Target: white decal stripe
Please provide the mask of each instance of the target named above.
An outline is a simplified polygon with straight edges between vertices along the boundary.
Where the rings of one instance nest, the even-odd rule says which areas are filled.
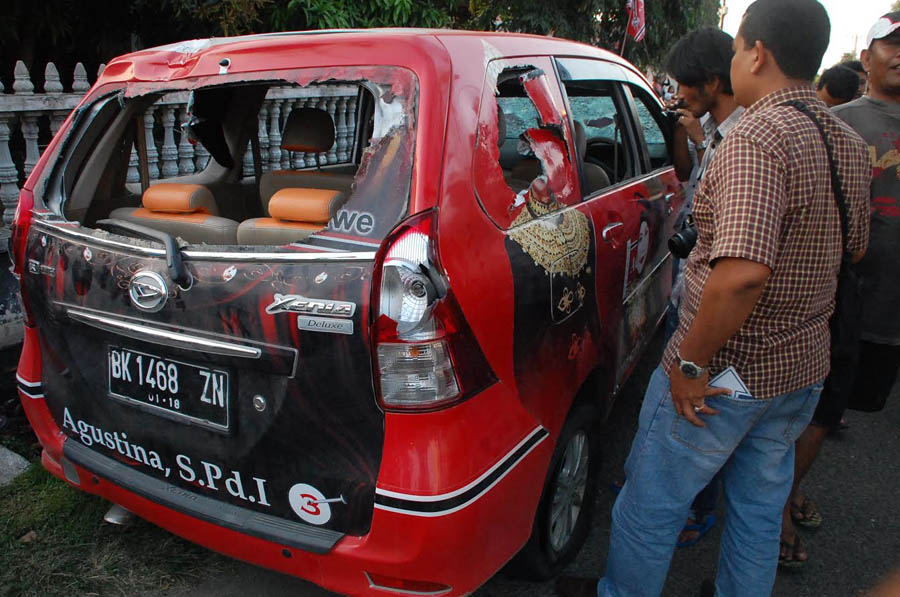
[[[42,382],[39,381],[35,382],[28,381],[24,379],[24,378],[17,374],[16,377],[17,381],[22,384],[31,387],[38,387],[42,385]]]
[[[341,237],[317,235],[316,233],[307,238],[312,238],[318,240],[340,243],[345,243],[363,246],[376,248],[380,247],[380,243],[369,242],[363,241],[346,239]]]
[[[479,499],[489,491],[504,478],[539,445],[550,435],[548,434],[543,437],[532,446],[502,474],[493,482],[482,491],[466,502],[448,510],[433,512],[425,512],[401,509],[388,506],[384,506],[377,503],[374,506],[375,508],[402,514],[413,516],[430,518],[448,515],[454,513],[467,507]]]
[[[538,426],[534,430],[494,464],[493,466],[475,480],[463,487],[454,491],[448,493],[433,495],[419,495],[396,492],[376,487],[376,494],[412,501],[427,502],[440,501],[455,497],[467,491],[478,484],[506,462],[506,460],[535,435],[543,432],[544,427]],[[538,441],[535,446],[542,442]]]
[[[19,390],[21,393],[29,398],[34,399],[41,399],[45,398],[45,393],[33,394],[26,391],[22,388],[20,386]]]

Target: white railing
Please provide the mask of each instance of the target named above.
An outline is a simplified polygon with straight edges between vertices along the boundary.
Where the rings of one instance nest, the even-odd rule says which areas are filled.
[[[270,88],[259,114],[259,136],[262,171],[345,163],[352,160],[356,130],[357,86],[329,86],[303,88],[286,86]],[[81,63],[76,64],[71,91],[65,92],[56,66],[50,62],[45,67],[43,91],[37,92],[24,62],[16,63],[12,93],[7,93],[0,82],[0,201],[3,212],[0,228],[0,251],[4,250],[18,198],[20,186],[36,164],[43,149],[90,87],[86,71]],[[150,179],[156,179],[187,175],[202,170],[208,162],[210,154],[200,145],[191,145],[181,128],[187,117],[187,93],[169,93],[148,109],[144,118]],[[336,141],[329,151],[317,154],[285,151],[281,148],[283,126],[291,110],[311,106],[327,111],[335,121]],[[131,183],[139,180],[137,152],[132,150],[127,179]],[[253,159],[249,142],[243,158],[244,176],[253,176]]]

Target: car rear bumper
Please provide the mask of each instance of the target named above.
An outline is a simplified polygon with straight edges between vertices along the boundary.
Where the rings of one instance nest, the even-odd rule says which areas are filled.
[[[346,535],[233,507],[149,476],[81,445],[76,439],[67,437],[53,421],[42,392],[39,355],[35,354],[36,338],[34,328],[26,328],[26,340],[19,369],[19,393],[30,421],[44,447],[42,462],[50,472],[79,489],[102,497],[179,536],[232,557],[312,581],[328,589],[349,595],[398,593],[373,587],[372,576],[447,586],[444,590],[410,594],[460,595],[475,590],[509,560],[528,539],[553,447],[549,434],[522,410],[513,393],[497,383],[476,397],[448,411],[424,415],[387,417],[385,446],[370,530],[365,536]]]
[[[445,591],[424,594],[461,595],[475,590],[509,559],[526,540],[530,532],[534,507],[516,507],[529,488],[540,488],[547,459],[552,448],[549,441],[540,441],[481,496],[454,510],[425,516],[378,507],[374,511],[370,533],[362,537],[346,536],[335,538],[324,532],[319,538],[319,549],[334,539],[333,546],[320,553],[296,547],[301,540],[291,535],[286,525],[268,527],[268,537],[260,536],[260,525],[249,526],[246,532],[236,531],[237,517],[223,513],[233,524],[205,520],[197,514],[199,506],[195,504],[190,514],[182,511],[187,492],[170,485],[174,498],[167,504],[146,497],[104,477],[101,471],[91,470],[68,457],[81,451],[64,446],[63,455],[58,462],[44,450],[42,460],[47,469],[73,486],[116,503],[172,533],[226,555],[264,567],[300,577],[342,594],[385,594],[389,592],[372,585],[371,575],[434,583],[450,587]],[[309,531],[324,531],[307,525],[295,525]],[[78,445],[76,441],[69,439],[66,444]]]

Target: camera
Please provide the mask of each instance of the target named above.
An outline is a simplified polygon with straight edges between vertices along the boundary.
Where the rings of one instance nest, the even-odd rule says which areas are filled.
[[[696,244],[698,237],[698,233],[694,224],[692,216],[688,215],[683,225],[681,230],[672,235],[668,241],[668,247],[671,254],[680,259],[686,259]]]
[[[686,102],[681,98],[678,102],[668,107],[663,111],[667,119],[674,125],[678,122],[680,115],[677,111],[679,109],[686,108]]]

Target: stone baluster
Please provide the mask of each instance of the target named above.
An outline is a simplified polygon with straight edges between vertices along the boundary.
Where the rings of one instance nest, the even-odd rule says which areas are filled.
[[[30,79],[30,75],[28,70],[23,61],[19,60],[15,64],[14,75],[13,90],[16,95],[33,95],[34,86]]]
[[[190,143],[187,132],[184,128],[190,118],[185,105],[181,110],[181,118],[180,122],[182,126],[180,130],[180,139],[178,145],[178,175],[192,174],[194,171],[194,146]]]
[[[354,150],[356,135],[356,129],[357,115],[356,113],[357,97],[352,95],[348,100],[347,105],[347,117],[346,115],[347,133],[348,161],[353,159],[352,153]]]
[[[144,125],[147,149],[147,158],[150,180],[159,179],[160,175],[158,160],[159,155],[156,145],[154,133],[155,117],[157,106],[149,106],[144,115]]]
[[[202,144],[199,143],[194,146],[195,160],[195,172],[199,172],[205,169],[209,162],[210,158],[210,154]]]
[[[45,74],[44,91],[48,94],[58,94],[62,92],[63,88],[57,68],[52,62],[48,62],[45,68]]]
[[[290,99],[282,101],[282,120],[280,129],[282,141],[283,142],[284,129],[295,102]],[[291,169],[291,151],[282,148],[281,153],[281,169]]]
[[[29,175],[40,158],[40,152],[38,144],[39,129],[38,120],[40,112],[26,112],[21,117],[21,130],[25,143],[25,148],[26,152],[24,164],[24,174],[26,178]]]
[[[272,102],[270,109],[269,122],[269,165],[271,170],[276,170],[280,168],[281,158],[281,141],[280,122],[281,102],[277,100]]]
[[[261,107],[258,117],[259,119],[259,124],[258,129],[260,149],[260,160],[262,171],[268,171],[268,154],[269,142],[267,121],[268,123],[268,101],[265,101]]]
[[[304,158],[305,153],[296,151],[291,152],[292,162],[292,167],[296,169],[303,169],[308,165]],[[307,104],[307,98],[298,98],[294,103],[293,110],[299,110]]]
[[[126,182],[131,183],[135,183],[140,182],[140,175],[138,167],[139,163],[139,158],[136,146],[132,144],[131,152],[128,164],[128,168],[126,176]]]
[[[322,152],[315,155],[317,161],[317,165],[327,164],[327,152]],[[323,97],[319,97],[317,102],[316,107],[321,110],[327,112],[327,99]]]
[[[244,150],[242,161],[242,178],[252,178],[255,174],[253,160],[252,144],[249,139]]]
[[[73,84],[72,89],[73,93],[84,93],[90,89],[90,84],[88,80],[86,70],[84,66],[81,62],[78,62],[75,67],[74,71]]]
[[[3,210],[3,223],[8,227],[12,222],[19,191],[17,184],[18,180],[18,173],[10,153],[9,146],[11,117],[0,114],[0,200]]]
[[[174,137],[174,128],[176,120],[175,113],[176,106],[165,106],[162,110],[162,122],[164,129],[163,142],[161,150],[162,168],[162,178],[171,178],[177,176],[179,172],[178,165],[178,152]]]
[[[106,63],[101,63],[98,68],[97,74],[97,78],[99,79],[106,67]]]
[[[69,113],[66,111],[54,111],[50,113],[50,127],[52,135],[55,136],[58,132],[64,123]]]
[[[338,98],[336,110],[336,153],[338,162],[342,163],[348,161],[349,153],[348,151],[346,117],[347,98],[343,96]]]
[[[337,153],[337,145],[338,137],[336,133],[334,142],[327,152],[327,163],[334,164],[338,162]],[[336,114],[337,97],[330,97],[327,101],[327,110],[332,119],[332,123],[336,123],[337,119]]]

